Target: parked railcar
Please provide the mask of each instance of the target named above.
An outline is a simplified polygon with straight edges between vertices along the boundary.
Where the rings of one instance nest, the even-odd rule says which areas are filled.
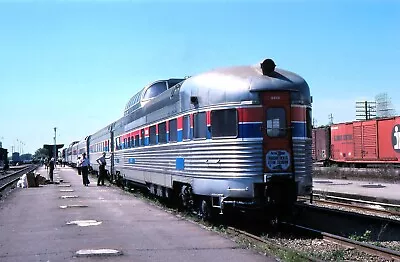
[[[171,79],[157,81],[145,87],[128,101],[123,117],[93,135],[88,144],[89,152],[93,151],[93,143],[107,143],[110,147],[113,160],[110,164],[111,175],[119,182],[133,182],[147,187],[151,193],[164,197],[178,197],[184,206],[198,205],[203,215],[207,216],[212,208],[223,210],[228,207],[243,208],[272,208],[283,209],[290,208],[298,195],[310,195],[312,188],[312,168],[311,149],[312,145],[311,110],[311,98],[309,88],[304,79],[293,73],[275,68],[275,63],[270,59],[266,59],[260,65],[222,68],[183,79]]]
[[[106,158],[112,157],[107,161],[106,170],[108,174],[112,174],[111,165],[113,161],[113,157],[111,153],[113,145],[113,134],[112,130],[113,124],[108,125],[95,133],[91,135],[88,141],[89,149],[89,158],[92,168],[95,173],[99,173],[99,166],[96,160],[101,157],[103,152],[107,153],[106,154]]]
[[[329,134],[330,141],[328,141],[330,149],[327,159],[329,164],[335,164],[341,166],[345,166],[364,167],[368,165],[376,165],[385,164],[400,165],[400,117],[393,117],[391,118],[385,118],[334,124],[329,127]],[[313,140],[317,143],[322,141],[315,129]],[[313,158],[318,160],[318,155]]]
[[[84,152],[88,158],[89,156],[89,142],[90,136],[91,135],[87,136],[83,139],[82,139],[77,143],[75,144],[73,148],[75,148],[76,152],[76,157],[72,159],[75,167],[77,164],[77,157],[82,155]]]
[[[8,150],[4,148],[1,148],[0,146],[0,170],[7,170],[9,168],[8,155]]]
[[[312,156],[313,162],[318,162],[323,164],[323,166],[328,166],[330,161],[331,142],[330,139],[330,126],[323,126],[325,127],[314,128],[312,132]]]
[[[75,145],[80,141],[73,141],[68,147],[66,151],[66,159],[67,163],[69,166],[73,166],[75,162],[74,162],[76,159],[77,152],[74,153],[74,145]]]

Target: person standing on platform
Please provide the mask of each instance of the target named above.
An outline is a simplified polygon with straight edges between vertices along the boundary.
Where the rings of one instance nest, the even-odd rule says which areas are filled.
[[[110,159],[110,157],[106,157],[106,152],[103,152],[101,157],[99,157],[96,161],[99,165],[99,174],[97,184],[97,186],[100,186],[100,181],[101,183],[101,185],[104,186],[104,180],[107,174],[106,173],[106,159]]]
[[[54,158],[50,158],[52,159],[50,160],[48,166],[49,164],[49,178],[52,183],[53,181],[53,175],[55,166],[55,162]]]
[[[78,175],[81,175],[82,174],[81,171],[82,168],[81,167],[82,161],[80,156],[78,156],[76,166],[78,171]]]
[[[88,186],[90,183],[88,176],[89,170],[90,162],[88,158],[86,158],[86,153],[83,153],[82,156],[81,170],[82,174],[83,184],[86,186]]]

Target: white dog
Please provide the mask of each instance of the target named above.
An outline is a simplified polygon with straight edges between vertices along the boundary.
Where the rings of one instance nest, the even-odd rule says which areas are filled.
[[[27,188],[27,178],[25,173],[23,176],[21,176],[17,183],[17,187],[22,188]]]

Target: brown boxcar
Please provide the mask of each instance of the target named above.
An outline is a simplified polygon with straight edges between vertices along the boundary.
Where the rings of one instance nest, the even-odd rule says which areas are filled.
[[[346,164],[358,166],[363,166],[367,164],[384,164],[382,163],[400,164],[400,117],[396,117],[392,118],[376,119],[371,120],[337,124],[331,125],[331,153],[330,160],[342,164]]]
[[[324,164],[324,166],[328,164],[330,156],[330,130],[329,126],[325,126],[327,127],[321,127],[313,129],[312,134],[312,154],[313,162],[320,162]]]

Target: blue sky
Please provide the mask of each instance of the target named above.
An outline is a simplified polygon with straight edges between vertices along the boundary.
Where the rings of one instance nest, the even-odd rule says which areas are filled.
[[[400,70],[400,1],[277,1],[66,1],[0,1],[0,140],[10,152],[13,145],[19,152],[23,141],[23,151],[33,153],[45,143],[53,143],[54,127],[57,127],[57,142],[67,144],[94,132],[122,116],[125,104],[143,86],[157,79],[192,75],[221,66],[255,64],[266,58],[273,58],[278,67],[297,73],[307,80],[313,96],[313,116],[319,125],[329,123],[328,115],[332,113],[335,122],[352,121],[355,117],[355,100],[373,100],[378,93],[385,92],[391,97],[396,110],[400,113],[400,97],[396,91],[400,86],[396,77]]]

